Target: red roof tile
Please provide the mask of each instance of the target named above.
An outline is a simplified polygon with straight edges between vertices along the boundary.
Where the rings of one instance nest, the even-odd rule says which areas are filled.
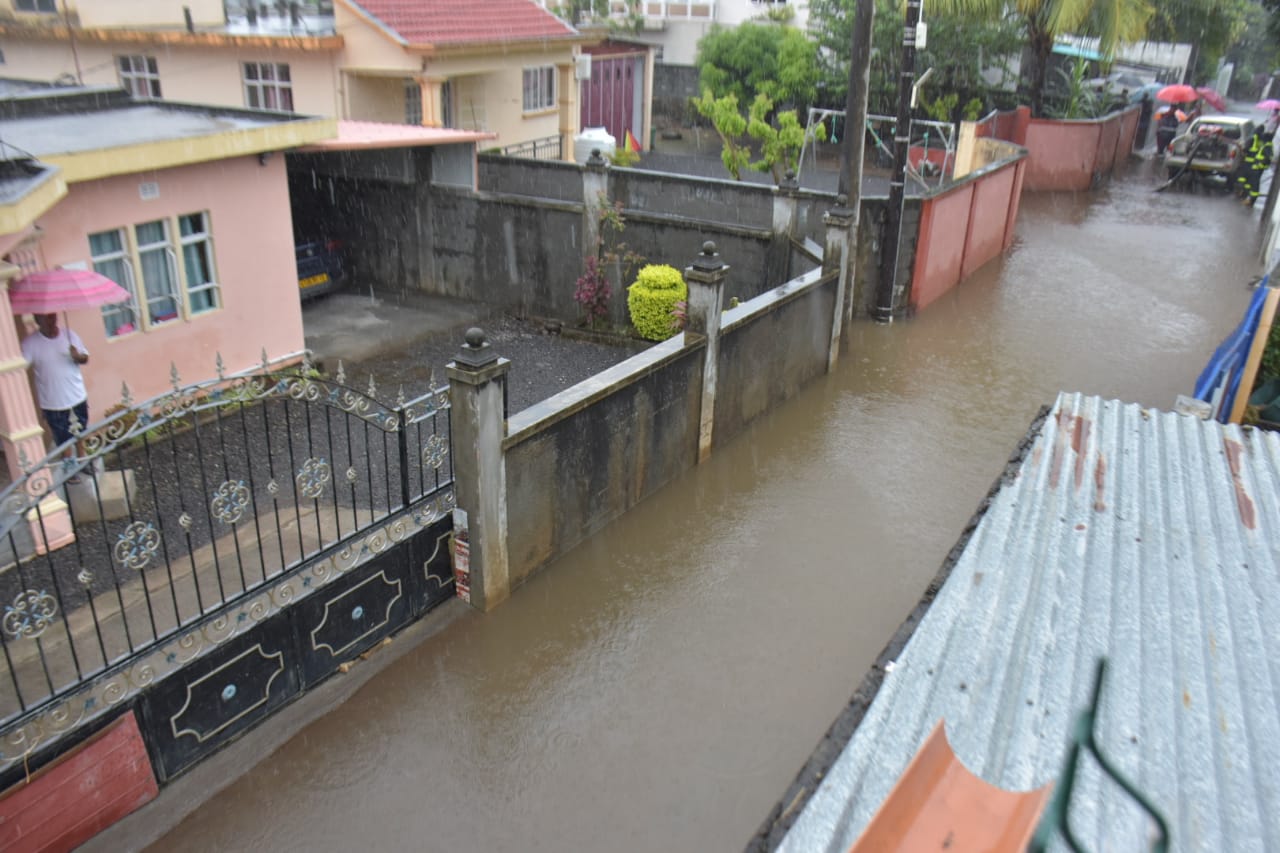
[[[577,31],[531,0],[351,0],[353,6],[361,8],[410,45],[449,45],[517,42],[577,36]]]

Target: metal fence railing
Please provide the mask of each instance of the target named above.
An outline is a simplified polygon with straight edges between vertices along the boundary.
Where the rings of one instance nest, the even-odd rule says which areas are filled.
[[[506,156],[540,160],[562,160],[563,152],[561,136],[557,135],[527,141],[502,148],[501,153]]]
[[[442,496],[452,504],[448,389],[434,388],[418,399],[381,403],[371,382],[367,392],[348,387],[340,369],[332,380],[318,376],[307,361],[285,373],[269,369],[265,359],[260,369],[183,387],[174,372],[172,392],[137,405],[128,399],[106,420],[78,430],[78,437],[33,464],[20,460],[26,475],[0,493],[0,725],[43,708],[85,681],[148,650],[176,632],[196,624],[417,503]]]

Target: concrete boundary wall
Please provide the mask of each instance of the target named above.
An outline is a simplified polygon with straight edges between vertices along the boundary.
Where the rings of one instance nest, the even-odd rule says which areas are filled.
[[[976,270],[1008,249],[1012,242],[1026,166],[1026,152],[1019,149],[1017,153],[995,164],[983,167],[943,190],[922,201],[918,239],[909,300],[912,310],[923,309]]]
[[[500,435],[482,427],[494,423],[503,395],[492,386],[504,382],[508,363],[472,335],[450,371],[455,418],[455,441],[491,472],[473,489],[459,487],[459,516],[468,526],[468,584],[472,603],[485,610],[497,605],[522,581],[710,455],[716,445],[733,437],[754,419],[778,406],[833,367],[848,307],[842,293],[846,282],[837,265],[812,271],[726,311],[721,308],[729,271],[710,244],[685,272],[690,288],[687,330],[503,421]],[[487,519],[488,528],[479,534],[476,519]],[[844,253],[837,237],[832,255]],[[835,224],[847,229],[851,216]]]

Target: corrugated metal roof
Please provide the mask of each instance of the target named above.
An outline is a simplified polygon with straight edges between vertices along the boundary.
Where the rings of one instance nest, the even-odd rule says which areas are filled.
[[[779,847],[787,851],[846,850],[863,830],[937,720],[943,719],[955,752],[970,770],[1004,789],[1027,790],[1059,778],[1071,723],[1088,701],[1096,658],[1106,654],[1110,662],[1098,715],[1099,747],[1155,802],[1170,822],[1173,851],[1280,850],[1280,435],[1064,393],[1040,429],[1015,476],[1000,489],[849,742]],[[1088,849],[1145,850],[1150,828],[1134,804],[1086,760],[1073,799],[1070,823]]]

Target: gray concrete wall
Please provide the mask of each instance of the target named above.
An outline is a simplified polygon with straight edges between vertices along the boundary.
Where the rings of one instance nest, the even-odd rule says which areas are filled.
[[[583,202],[582,168],[576,164],[557,161],[545,161],[486,154],[478,156],[478,188],[483,191],[571,202]]]
[[[654,79],[652,99],[652,113],[655,127],[683,127],[696,115],[688,105],[689,99],[699,97],[699,73],[697,67],[663,64],[655,64],[654,69]]]
[[[699,343],[686,346],[679,335],[511,418],[506,453],[508,555],[510,576],[513,586],[635,505],[696,463],[704,347]]]
[[[693,220],[720,223],[749,228],[768,229],[772,226],[773,189],[767,185],[693,177],[632,169],[615,168],[610,170],[610,193],[613,199],[621,202],[625,208],[643,210],[649,213],[678,216]]]
[[[576,317],[578,310],[573,294],[585,250],[582,241],[582,206],[506,196],[452,192],[437,188],[432,194],[430,223],[435,277],[418,285],[432,293],[482,301],[537,316]]]
[[[834,278],[818,286],[805,288],[791,282],[724,313],[719,348],[718,378],[715,408],[715,442],[720,443],[739,433],[751,421],[793,396],[808,383],[826,372],[837,283]]]

